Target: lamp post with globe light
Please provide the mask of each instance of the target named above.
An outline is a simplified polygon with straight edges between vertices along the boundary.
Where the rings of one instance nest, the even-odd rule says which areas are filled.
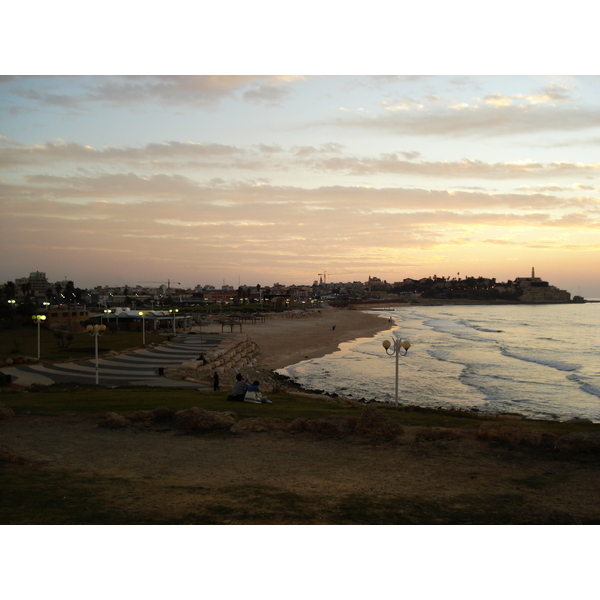
[[[99,383],[99,376],[98,353],[98,337],[104,334],[106,327],[105,325],[87,325],[86,329],[90,336],[95,337],[95,373],[96,385],[100,384]]]
[[[175,336],[176,332],[176,328],[175,321],[176,313],[180,311],[177,309],[169,309],[170,314],[171,312],[172,318],[173,333]]]
[[[399,371],[399,356],[406,356],[411,345],[411,343],[407,340],[403,340],[399,338],[395,338],[393,342],[387,339],[382,342],[382,345],[389,356],[395,355],[395,405],[398,406],[398,393]]]
[[[36,315],[32,315],[32,319],[37,322],[38,336],[38,347],[37,345],[38,355],[37,354],[38,361],[41,357],[40,344],[40,325],[42,321],[46,320],[46,315],[40,314]]]
[[[146,344],[146,339],[145,320],[145,313],[141,311],[138,313],[140,314],[138,315],[142,317],[142,322],[143,342],[143,346],[147,345]]]

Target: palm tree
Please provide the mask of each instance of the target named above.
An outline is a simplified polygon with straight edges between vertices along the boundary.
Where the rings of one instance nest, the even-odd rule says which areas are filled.
[[[6,298],[10,300],[11,299],[15,299],[14,298],[16,294],[16,287],[14,282],[10,281],[9,281],[4,284],[4,286],[3,293]]]
[[[61,293],[63,288],[60,282],[55,283],[55,290],[57,298],[57,303],[60,308],[61,302]]]
[[[32,285],[29,281],[21,285],[21,289],[26,301],[28,301],[32,291]]]
[[[73,303],[74,301],[74,289],[75,289],[73,281],[67,281],[65,288],[65,294],[67,301]]]

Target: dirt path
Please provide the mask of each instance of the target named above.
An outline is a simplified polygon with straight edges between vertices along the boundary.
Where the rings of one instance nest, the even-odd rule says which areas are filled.
[[[527,515],[529,520],[578,520],[585,523],[600,522],[600,472],[598,460],[558,456],[549,451],[494,444],[479,440],[471,432],[456,439],[427,441],[415,438],[415,428],[406,427],[406,433],[393,442],[375,443],[356,438],[332,439],[311,434],[269,433],[184,435],[169,428],[111,430],[99,427],[93,418],[73,415],[57,417],[24,415],[0,423],[0,441],[31,463],[0,466],[0,472],[35,484],[37,477],[55,477],[55,494],[61,498],[79,498],[77,505],[66,518],[81,522],[95,521],[85,502],[111,509],[115,515],[101,518],[116,522],[231,523],[506,523]],[[43,508],[37,522],[46,522]]]

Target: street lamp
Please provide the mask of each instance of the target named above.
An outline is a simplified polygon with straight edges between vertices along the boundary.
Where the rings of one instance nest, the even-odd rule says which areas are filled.
[[[95,338],[95,363],[96,385],[100,384],[99,383],[99,377],[98,354],[98,337],[104,334],[106,327],[105,325],[87,325],[86,329],[89,335]]]
[[[38,357],[37,355],[38,360],[39,360],[41,356],[40,347],[40,327],[41,321],[43,321],[47,319],[46,315],[33,315],[32,318],[35,321],[37,321],[38,329]]]
[[[169,311],[172,315],[173,334],[175,335],[176,334],[175,323],[175,316],[178,311],[179,313],[179,310],[177,309],[169,309]]]
[[[399,365],[399,356],[405,356],[412,344],[407,340],[403,340],[399,338],[395,338],[393,342],[387,339],[382,342],[382,345],[389,356],[395,355],[396,358],[395,363],[395,405],[398,406],[398,385],[399,373],[398,369]],[[390,351],[390,346],[393,349]]]
[[[143,346],[147,345],[146,344],[145,329],[145,313],[143,312],[139,312],[139,314],[142,318],[142,322],[143,340]]]

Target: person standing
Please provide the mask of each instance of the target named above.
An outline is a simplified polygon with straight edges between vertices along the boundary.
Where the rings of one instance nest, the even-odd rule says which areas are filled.
[[[219,383],[219,377],[217,372],[215,370],[213,378],[213,389],[214,391],[218,391],[220,390]]]

